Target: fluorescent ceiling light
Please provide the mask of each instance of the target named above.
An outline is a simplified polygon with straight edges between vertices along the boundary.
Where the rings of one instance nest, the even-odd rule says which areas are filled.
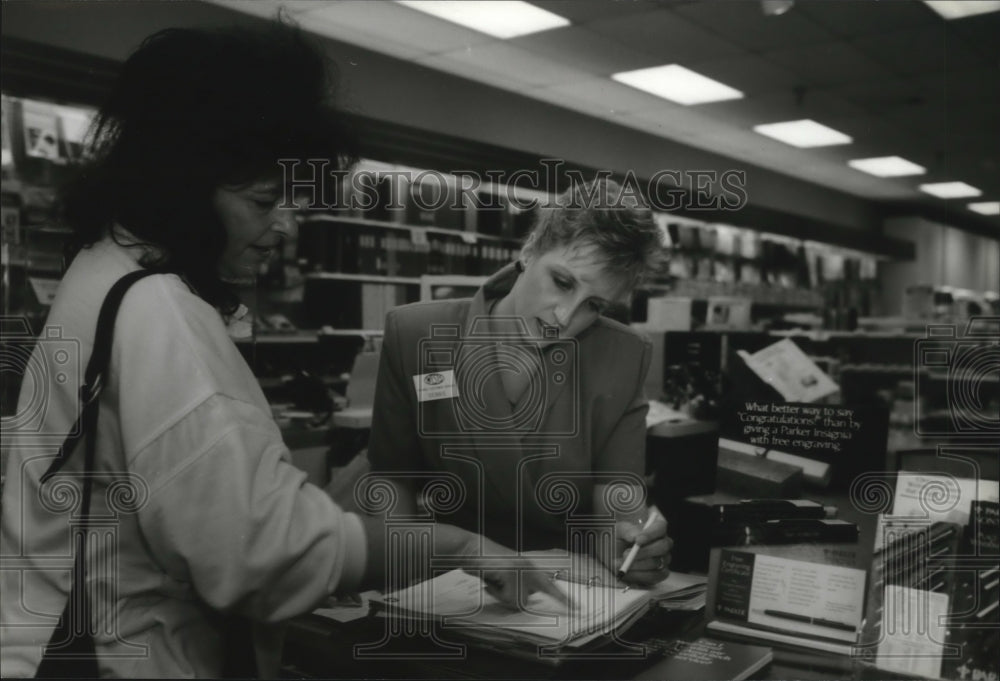
[[[948,182],[925,184],[919,186],[920,190],[942,199],[974,197],[980,196],[982,192],[978,189],[963,182],[953,181],[955,182]]]
[[[570,20],[523,1],[515,0],[396,0],[405,6],[498,38],[507,39],[570,25]]]
[[[1000,0],[924,0],[925,4],[945,19],[950,20],[981,14],[988,13],[1000,10]]]
[[[761,5],[764,16],[779,16],[786,13],[788,11],[794,6],[796,0],[761,0]]]
[[[617,81],[682,105],[690,105],[744,98],[744,94],[733,88],[676,64],[666,65],[613,74],[612,78]]]
[[[794,121],[757,125],[752,129],[757,133],[768,136],[790,145],[802,148],[808,148],[848,144],[853,141],[851,137],[847,135],[809,119],[803,119]]]
[[[993,201],[989,202],[968,203],[967,207],[974,212],[984,215],[1000,215],[1000,201]]]
[[[898,177],[924,174],[927,170],[923,167],[897,156],[888,156],[862,159],[856,159],[848,161],[849,166],[858,170],[880,177]]]

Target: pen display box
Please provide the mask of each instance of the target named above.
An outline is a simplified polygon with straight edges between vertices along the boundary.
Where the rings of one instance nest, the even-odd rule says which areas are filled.
[[[998,649],[1000,642],[1000,576],[998,541],[998,495],[1000,488],[997,481],[957,476],[952,473],[902,471],[895,477],[893,493],[879,519],[865,622],[859,652],[863,660],[877,672],[887,671],[917,678],[937,678],[964,681],[968,679],[996,679],[1000,669]],[[967,476],[977,471],[970,463]]]
[[[782,547],[761,546],[716,548],[711,552],[706,610],[708,631],[792,647],[850,656],[862,624],[866,570],[856,567],[857,555],[818,545],[793,545]]]

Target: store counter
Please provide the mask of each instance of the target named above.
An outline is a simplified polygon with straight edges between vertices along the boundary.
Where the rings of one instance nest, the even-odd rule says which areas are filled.
[[[283,673],[292,678],[396,679],[630,679],[649,671],[661,659],[654,654],[644,658],[624,653],[612,643],[594,656],[563,660],[557,665],[508,655],[467,645],[463,651],[450,658],[441,656],[440,648],[428,637],[388,636],[388,620],[372,616],[342,624],[313,614],[293,621],[286,640]],[[819,655],[809,651],[793,652],[774,649],[774,660],[752,678],[765,679],[857,679],[863,672],[860,662],[847,657]],[[662,611],[655,608],[622,636],[623,641],[632,644],[681,638],[692,640],[703,634],[705,625],[703,612],[681,613]],[[437,628],[438,641],[453,644],[461,640]]]
[[[390,638],[386,619],[366,617],[344,623],[312,614],[293,620],[286,641],[284,661],[288,676],[307,678],[520,679],[626,679],[636,677],[656,664],[660,658],[631,659],[615,657],[613,646],[598,658],[567,660],[556,666],[535,660],[524,659],[467,645],[463,656],[450,659],[435,656],[434,642],[410,632],[396,632]],[[890,673],[880,669],[874,676],[858,661],[845,657],[820,655],[811,651],[790,651],[772,647],[775,660],[752,678],[773,679],[833,679],[892,678]],[[690,640],[705,634],[705,612],[670,612],[655,607],[620,638],[633,643],[680,638]],[[859,510],[850,501],[846,492],[808,495],[822,504],[839,506],[841,518],[859,524],[859,543],[854,566],[866,569],[870,562],[877,520],[876,515]],[[354,646],[377,646],[381,643],[382,659],[363,659]],[[447,631],[438,631],[439,640],[453,642],[457,639]],[[755,644],[749,640],[733,639],[738,642]]]
[[[436,656],[434,641],[401,631],[388,636],[386,619],[366,616],[344,623],[313,614],[293,620],[286,643],[285,662],[287,675],[306,678],[551,679],[621,679],[638,677],[659,662],[659,658],[635,659],[617,658],[612,654],[596,659],[569,659],[556,666],[534,659],[524,659],[467,645],[463,654],[452,658]],[[706,440],[718,441],[718,426],[714,423],[694,421],[683,423],[665,423],[649,428],[649,467],[660,483],[653,486],[653,495],[674,495],[695,485],[714,487],[714,457],[706,456]],[[752,678],[785,679],[837,679],[894,678],[890,671],[869,669],[860,662],[846,657],[820,656],[810,651],[791,651],[773,647],[774,660]],[[705,612],[671,612],[655,608],[623,635],[624,640],[635,643],[682,638],[690,641],[705,633]],[[859,535],[854,567],[869,568],[877,523],[877,514],[860,509],[852,502],[847,491],[827,492],[808,489],[802,495],[825,505],[837,506],[839,518],[858,524]],[[871,462],[874,470],[893,470],[895,452],[922,444],[896,428],[895,439],[890,434],[889,456],[885,462]],[[380,659],[364,658],[357,646],[383,653]],[[456,642],[453,632],[437,630],[441,641]],[[695,460],[711,460],[711,466],[700,472]]]

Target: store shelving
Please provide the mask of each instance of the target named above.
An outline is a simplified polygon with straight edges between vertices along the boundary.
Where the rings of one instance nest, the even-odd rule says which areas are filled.
[[[455,236],[461,239],[466,243],[473,244],[481,240],[510,244],[518,241],[511,238],[441,227],[394,222],[367,218],[355,217],[333,213],[315,213],[311,212],[300,217],[299,223],[317,221],[340,225],[348,225],[395,230],[402,232],[416,230],[431,234],[439,234],[447,236]]]
[[[417,277],[403,277],[380,275],[357,274],[336,272],[319,271],[306,273],[303,277],[308,280],[332,280],[366,282],[388,284],[397,284],[419,286],[421,280]]]

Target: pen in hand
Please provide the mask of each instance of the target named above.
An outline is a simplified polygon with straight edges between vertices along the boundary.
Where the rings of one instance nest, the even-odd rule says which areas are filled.
[[[622,580],[628,572],[632,565],[641,547],[637,540],[633,545],[626,557],[623,563],[616,574],[617,580]],[[646,521],[646,528],[654,523],[661,517],[658,510],[654,507]]]

